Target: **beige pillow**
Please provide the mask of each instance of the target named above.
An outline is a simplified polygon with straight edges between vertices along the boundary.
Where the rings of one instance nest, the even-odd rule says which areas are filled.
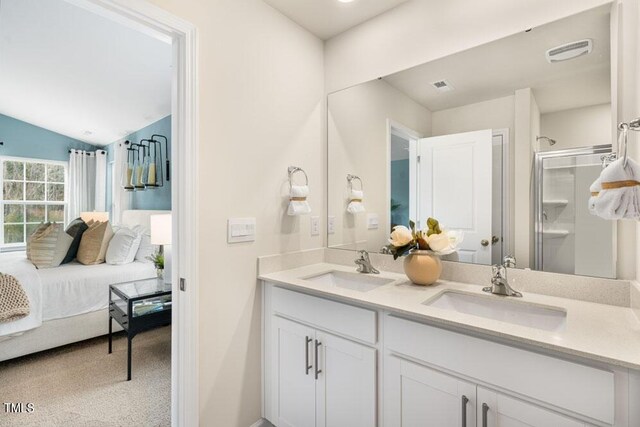
[[[109,243],[114,234],[109,221],[101,222],[96,221],[91,224],[87,230],[83,233],[78,252],[77,257],[78,262],[85,265],[91,265],[103,263],[105,262],[105,258]]]
[[[62,224],[49,224],[44,228],[40,228],[29,238],[29,255],[32,262],[38,269],[45,268],[58,267],[66,255],[73,240],[73,238],[66,233]]]

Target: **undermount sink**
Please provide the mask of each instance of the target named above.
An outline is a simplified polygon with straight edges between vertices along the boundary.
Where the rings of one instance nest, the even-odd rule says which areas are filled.
[[[567,312],[560,308],[548,307],[526,303],[504,297],[489,295],[480,295],[450,291],[446,291],[441,294],[423,303],[424,305],[500,321],[548,331],[557,331],[562,329],[566,322]]]
[[[339,271],[331,271],[304,278],[305,280],[320,284],[359,291],[366,292],[390,283],[394,281],[394,279],[380,277],[370,274],[354,273]]]

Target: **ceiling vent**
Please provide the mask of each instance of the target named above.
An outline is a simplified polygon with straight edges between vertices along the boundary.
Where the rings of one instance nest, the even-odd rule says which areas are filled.
[[[553,48],[546,51],[546,58],[549,63],[553,63],[560,62],[576,58],[577,57],[591,53],[593,48],[593,39],[585,39],[583,40],[577,41],[564,44]]]
[[[431,84],[434,88],[440,92],[447,92],[453,90],[454,88],[447,80],[443,79],[444,80],[439,80],[431,83]]]

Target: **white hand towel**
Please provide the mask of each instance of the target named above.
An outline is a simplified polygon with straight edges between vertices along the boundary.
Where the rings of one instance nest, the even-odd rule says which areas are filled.
[[[350,201],[347,207],[347,212],[354,214],[360,213],[366,211],[363,202],[363,191],[359,190],[351,190]]]
[[[593,207],[592,211],[598,216],[602,218],[611,220],[624,219],[640,219],[640,166],[631,159],[628,159],[626,168],[624,165],[624,159],[621,158],[615,161],[603,170],[599,178],[601,188],[597,196],[593,196]],[[593,189],[598,189],[597,180],[592,186]]]
[[[596,208],[596,201],[599,194],[602,189],[601,180],[600,176],[590,185],[590,197],[588,202],[588,206],[589,210],[592,215],[597,215]]]
[[[307,200],[309,192],[309,188],[305,185],[306,186],[291,186],[290,194],[290,198],[287,215],[292,216],[305,215],[311,213],[311,208]]]

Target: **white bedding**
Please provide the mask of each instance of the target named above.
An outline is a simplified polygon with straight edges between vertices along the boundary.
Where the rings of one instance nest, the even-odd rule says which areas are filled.
[[[25,318],[17,321],[0,324],[0,338],[15,335],[40,326],[45,321],[74,316],[106,308],[108,304],[109,284],[155,277],[155,269],[152,263],[138,262],[122,265],[113,265],[103,264],[87,266],[74,262],[55,268],[37,270],[27,259],[24,252],[0,254],[0,272],[14,275],[20,282],[28,295],[31,305],[31,314]]]
[[[120,265],[99,264],[95,265],[84,265],[74,262],[55,268],[37,270],[42,283],[42,291],[43,311],[42,320],[45,321],[78,315],[102,309],[108,307],[109,285],[129,281],[151,278],[155,276],[155,269],[152,263],[136,261],[128,264]]]

